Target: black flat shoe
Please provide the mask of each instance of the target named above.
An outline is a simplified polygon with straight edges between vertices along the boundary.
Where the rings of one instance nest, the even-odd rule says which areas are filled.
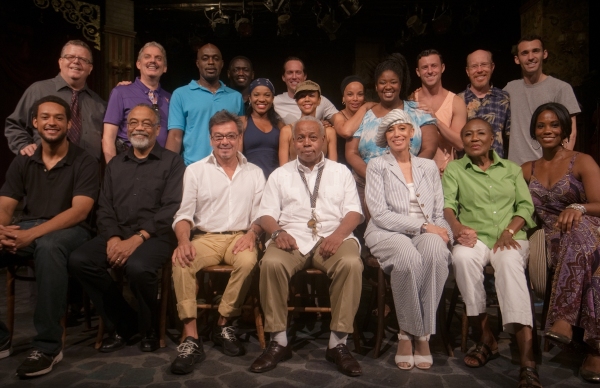
[[[549,330],[544,333],[545,337],[553,341],[557,342],[561,344],[569,345],[571,343],[572,339],[564,335]]]
[[[104,339],[98,351],[104,353],[108,353],[123,349],[126,345],[127,340],[116,333]]]
[[[140,350],[143,352],[152,352],[158,349],[159,349],[160,345],[159,340],[156,336],[156,335],[152,333],[145,336],[140,342]]]
[[[587,382],[591,383],[600,384],[600,373],[589,371],[580,366],[579,373],[581,377],[581,378]]]

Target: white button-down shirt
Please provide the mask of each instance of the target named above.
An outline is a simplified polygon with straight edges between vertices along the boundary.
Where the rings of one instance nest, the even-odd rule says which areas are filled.
[[[328,237],[336,230],[347,213],[356,212],[362,215],[361,207],[354,179],[346,166],[324,158],[311,171],[296,160],[291,161],[277,169],[270,175],[262,199],[258,216],[272,216],[282,228],[295,239],[300,252],[304,255],[310,252],[320,238]],[[306,225],[312,216],[310,196],[303,182],[298,170],[301,169],[304,173],[311,192],[313,191],[319,167],[324,165],[317,199],[315,212],[317,220],[317,236],[313,236],[312,229]],[[354,238],[351,233],[345,239]],[[270,239],[267,244],[271,243]]]
[[[173,227],[181,220],[188,220],[194,228],[205,232],[217,232],[247,230],[256,218],[265,184],[264,172],[257,166],[248,162],[244,156],[238,152],[238,164],[231,180],[218,163],[213,153],[203,159],[188,166],[184,174],[183,195],[181,205],[175,216]]]

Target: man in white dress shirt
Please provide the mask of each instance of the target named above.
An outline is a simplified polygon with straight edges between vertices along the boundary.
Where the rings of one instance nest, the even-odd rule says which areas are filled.
[[[291,348],[286,335],[288,284],[291,277],[300,270],[313,267],[325,272],[331,280],[330,295],[332,309],[331,334],[326,356],[327,360],[334,362],[342,373],[352,376],[358,376],[362,373],[361,368],[346,346],[347,333],[353,333],[353,322],[360,300],[363,266],[359,254],[359,245],[352,232],[363,219],[360,203],[353,178],[349,170],[343,165],[324,158],[322,151],[325,133],[322,123],[314,117],[306,116],[293,125],[293,142],[298,158],[275,170],[268,180],[259,211],[261,225],[272,238],[267,243],[267,249],[260,263],[260,296],[265,318],[265,331],[271,333],[271,340],[267,348],[254,362],[250,368],[251,372],[265,372],[276,367],[277,363],[291,358]]]
[[[186,374],[192,372],[195,363],[202,361],[205,357],[197,330],[196,273],[204,267],[224,263],[232,265],[234,269],[222,297],[218,310],[220,314],[212,334],[212,341],[221,348],[224,354],[231,356],[245,355],[245,349],[236,336],[231,320],[241,314],[241,307],[251,284],[252,274],[257,261],[257,252],[255,242],[262,231],[261,227],[253,222],[256,218],[265,183],[264,174],[260,168],[248,162],[242,154],[237,151],[242,133],[242,123],[238,117],[222,109],[209,120],[210,139],[213,150],[209,156],[187,167],[184,177],[183,200],[172,224],[179,243],[173,254],[173,278],[179,316],[184,325],[185,340],[178,348],[179,354],[170,367],[174,374]],[[193,236],[190,242],[190,231]]]
[[[307,74],[306,74],[303,61],[299,58],[295,57],[289,57],[284,61],[282,79],[286,85],[287,91],[274,97],[274,108],[286,125],[292,124],[298,120],[301,116],[301,112],[294,97],[295,92],[298,84],[307,80]],[[332,103],[325,97],[321,95],[321,102],[317,108],[316,117],[320,120],[330,120],[334,114],[339,112]]]

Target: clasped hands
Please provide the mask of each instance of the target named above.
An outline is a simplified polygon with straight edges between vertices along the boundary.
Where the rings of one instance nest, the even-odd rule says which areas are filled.
[[[107,242],[107,260],[111,268],[118,268],[123,266],[131,255],[143,242],[140,236],[134,235],[124,241],[118,236],[111,237]]]
[[[335,232],[330,235],[322,240],[319,249],[319,253],[324,260],[330,257],[335,254],[340,246],[344,242],[344,237],[340,236]],[[298,247],[294,238],[289,234],[285,231],[282,231],[277,237],[274,242],[278,248],[283,250],[290,251],[297,250]]]
[[[36,237],[31,229],[27,229],[23,230],[17,225],[11,225],[7,226],[0,226],[0,248],[14,254],[17,250],[28,246],[34,241]]]

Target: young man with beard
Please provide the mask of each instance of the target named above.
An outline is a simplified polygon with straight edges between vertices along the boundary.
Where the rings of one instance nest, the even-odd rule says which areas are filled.
[[[140,70],[140,75],[132,84],[116,86],[111,92],[104,118],[104,130],[102,140],[102,147],[106,164],[118,153],[126,151],[131,145],[128,138],[127,119],[129,113],[133,107],[139,104],[148,104],[160,113],[160,127],[162,128],[156,141],[164,148],[167,137],[167,121],[171,94],[161,88],[160,81],[161,76],[167,71],[167,58],[165,49],[158,42],[148,42],[139,51],[136,67]]]
[[[241,93],[244,101],[245,108],[249,107],[249,99],[250,95],[249,90],[250,83],[254,80],[254,72],[252,63],[246,56],[236,56],[231,60],[227,74],[231,88]]]
[[[544,48],[542,38],[536,35],[528,35],[520,39],[514,57],[515,64],[521,65],[522,79],[511,81],[503,89],[510,94],[511,118],[511,131],[510,135],[508,159],[520,165],[528,161],[539,159],[542,155],[542,149],[530,138],[529,127],[532,115],[537,107],[548,102],[555,102],[560,103],[568,109],[572,120],[572,130],[570,138],[565,140],[564,147],[571,150],[575,147],[576,135],[576,115],[581,111],[571,86],[565,82],[543,73],[543,62],[548,56],[548,52]]]
[[[127,118],[128,138],[133,147],[111,159],[106,168],[103,185],[100,195],[97,216],[98,236],[82,246],[70,255],[69,270],[81,283],[93,302],[110,334],[102,343],[99,352],[112,352],[123,348],[131,337],[139,332],[143,337],[139,346],[143,352],[155,351],[159,346],[156,330],[158,326],[157,311],[158,271],[169,258],[175,245],[175,238],[170,225],[182,199],[182,181],[185,168],[178,155],[161,147],[156,140],[161,130],[159,113],[147,104],[139,104],[131,110]],[[108,272],[109,268],[123,270],[128,279],[130,288],[138,303],[138,314],[131,308]]]
[[[210,154],[212,150],[209,141],[209,120],[217,112],[224,109],[232,113],[240,116],[244,114],[244,106],[242,97],[240,93],[226,86],[219,78],[223,65],[223,60],[220,50],[212,44],[206,44],[198,49],[196,64],[199,70],[199,81],[192,80],[188,85],[176,89],[172,97],[169,109],[168,128],[169,132],[167,139],[166,148],[177,153],[181,153],[186,166],[204,158]]]
[[[84,42],[80,40],[70,40],[63,47],[58,61],[60,72],[57,76],[51,79],[36,82],[27,88],[12,114],[6,118],[5,132],[10,150],[16,154],[32,156],[41,141],[37,131],[32,124],[31,106],[40,98],[50,95],[58,96],[69,104],[72,115],[72,122],[67,134],[70,141],[87,151],[99,161],[102,154],[102,125],[106,104],[100,97],[87,86],[86,81],[93,68],[93,60],[91,48]]]
[[[209,156],[187,167],[184,179],[184,195],[173,225],[179,243],[172,256],[173,268],[173,279],[179,317],[183,321],[185,341],[178,347],[178,355],[171,365],[171,373],[180,374],[192,373],[195,364],[203,360],[205,356],[202,343],[197,330],[197,286],[196,273],[205,267],[225,263],[234,267],[218,308],[219,316],[213,329],[211,339],[227,356],[243,356],[246,350],[236,336],[233,320],[241,315],[241,308],[251,284],[252,276],[257,260],[257,251],[255,243],[262,231],[261,227],[255,222],[265,183],[264,175],[261,168],[251,163],[238,151],[242,134],[242,122],[239,117],[223,110],[216,113],[209,121],[210,138],[213,151]]]
[[[17,155],[8,169],[5,183],[0,190],[0,266],[4,266],[16,260],[33,259],[35,263],[35,273],[37,289],[37,302],[34,314],[34,325],[37,333],[32,342],[33,350],[16,371],[19,377],[31,377],[49,373],[55,364],[62,360],[62,337],[63,329],[60,322],[66,311],[68,280],[67,262],[69,254],[90,238],[89,226],[84,223],[94,204],[98,192],[99,178],[99,164],[90,154],[67,140],[67,132],[71,125],[71,111],[68,104],[60,97],[51,95],[34,102],[32,108],[32,124],[42,142],[29,157],[25,154]],[[21,221],[15,225],[10,224],[18,203],[25,198]],[[10,342],[2,344],[0,351],[10,350]]]

